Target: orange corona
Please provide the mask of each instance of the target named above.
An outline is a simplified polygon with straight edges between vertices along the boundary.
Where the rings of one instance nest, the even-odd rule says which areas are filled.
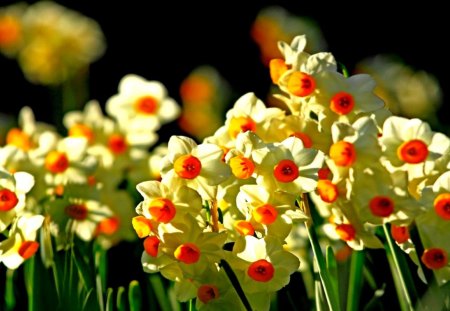
[[[355,103],[352,95],[348,93],[344,92],[339,92],[332,97],[330,104],[330,109],[337,114],[341,115],[345,115],[349,113],[353,110]]]
[[[354,240],[356,235],[356,231],[354,227],[350,224],[340,224],[335,226],[337,227],[335,228],[336,232],[342,240],[343,240],[347,242],[352,241]]]
[[[145,252],[149,255],[153,257],[157,257],[158,253],[158,249],[160,242],[160,240],[155,236],[148,236],[144,241],[143,243]]]
[[[229,162],[230,167],[233,174],[236,178],[243,179],[247,179],[251,177],[254,171],[255,167],[252,161],[244,156],[238,155],[238,156],[231,158]]]
[[[275,207],[269,204],[264,204],[254,209],[252,214],[255,221],[262,224],[267,225],[271,224],[276,220],[278,213]]]
[[[255,132],[256,130],[256,124],[252,118],[250,117],[232,117],[230,121],[228,132],[231,138],[236,138],[240,132],[245,132],[250,131]]]
[[[337,186],[330,181],[331,180],[323,179],[319,179],[318,183],[317,184],[317,190],[321,199],[325,202],[328,203],[332,203],[336,201],[338,197],[339,192]]]
[[[27,134],[20,129],[16,128],[12,128],[12,129],[8,131],[6,138],[6,142],[8,145],[12,145],[17,147],[18,148],[23,150],[26,151],[30,150],[33,146],[33,144],[28,134]]]
[[[0,190],[0,212],[5,212],[10,210],[14,208],[17,204],[19,200],[18,199],[15,193],[6,188]]]
[[[442,193],[437,196],[434,201],[434,207],[436,214],[445,220],[450,220],[450,193]]]
[[[408,228],[407,226],[403,226],[391,225],[391,233],[392,237],[396,242],[400,244],[404,243],[408,241],[410,237]]]
[[[272,59],[269,63],[270,76],[274,84],[278,84],[278,82],[280,78],[288,69],[288,67],[284,60],[276,58],[277,59]]]
[[[212,300],[219,298],[219,292],[218,288],[214,285],[210,284],[203,284],[198,288],[197,292],[197,296],[200,301],[205,304]]]
[[[202,166],[200,160],[196,157],[189,154],[186,155],[183,155],[177,158],[174,163],[174,170],[177,175],[182,178],[189,179],[194,179],[200,174]]]
[[[39,243],[35,241],[23,241],[18,250],[18,254],[25,260],[26,260],[33,256],[37,251],[39,247]]]
[[[394,201],[390,198],[386,196],[375,196],[375,197],[371,199],[369,203],[369,207],[373,215],[380,217],[387,217],[391,215],[394,211]]]
[[[174,252],[174,257],[180,261],[186,264],[191,264],[195,263],[199,260],[201,253],[199,248],[193,243],[184,243],[177,247],[177,248]]]
[[[139,238],[143,238],[148,236],[151,233],[152,229],[151,221],[143,216],[136,216],[132,218],[132,225],[137,234]]]
[[[420,140],[415,139],[403,143],[398,147],[397,151],[397,155],[399,159],[407,163],[411,164],[415,164],[420,163],[425,161],[427,157],[429,152],[428,147],[424,142]]]
[[[255,230],[253,226],[249,221],[239,220],[235,222],[234,226],[236,230],[240,235],[244,236],[249,235],[253,236],[255,232]]]
[[[294,161],[287,159],[285,159],[280,161],[277,165],[275,165],[273,173],[275,178],[280,182],[286,183],[294,181],[299,175],[299,170],[297,166]]]
[[[74,137],[83,137],[87,139],[89,143],[92,143],[94,139],[94,133],[91,128],[83,124],[75,124],[69,129],[68,134],[69,136]]]
[[[425,250],[421,257],[421,261],[423,262],[426,267],[433,270],[442,268],[448,265],[448,256],[446,251],[440,248],[430,248]]]
[[[69,166],[69,161],[67,156],[64,152],[54,151],[50,151],[47,155],[45,159],[45,168],[52,173],[56,174],[57,173],[61,173],[65,171]]]
[[[304,72],[296,71],[291,74],[288,79],[287,84],[288,91],[294,95],[300,97],[305,97],[310,95],[315,91],[316,85],[314,78],[310,75]]]
[[[158,108],[158,100],[155,98],[151,96],[144,96],[137,99],[134,104],[135,111],[138,113],[148,115],[154,115],[156,112]]]
[[[111,152],[117,155],[122,154],[127,150],[127,144],[126,140],[124,136],[120,134],[111,134],[108,139],[108,147]]]
[[[330,149],[329,154],[331,159],[334,161],[337,166],[341,166],[346,167],[351,166],[356,160],[356,152],[353,144],[345,141],[339,141],[335,143],[330,147]]]
[[[65,213],[72,219],[81,221],[86,219],[88,215],[88,211],[87,207],[83,204],[72,204],[65,207]]]
[[[166,223],[168,223],[175,217],[176,211],[175,205],[173,204],[171,200],[163,198],[156,198],[158,199],[153,199],[150,203],[148,207],[148,210],[153,219],[159,222]]]
[[[265,259],[261,259],[254,262],[248,267],[247,272],[248,276],[254,280],[258,282],[266,282],[270,281],[273,277],[275,272],[275,270],[272,264],[266,260]]]
[[[306,133],[302,132],[295,132],[290,135],[291,137],[295,137],[299,138],[302,142],[304,147],[307,148],[311,148],[313,144],[312,139]]]

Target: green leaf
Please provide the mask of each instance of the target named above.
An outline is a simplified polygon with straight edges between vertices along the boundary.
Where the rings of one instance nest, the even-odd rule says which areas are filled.
[[[142,295],[140,286],[138,281],[134,280],[132,282],[131,280],[128,290],[128,297],[130,309],[130,311],[137,311],[141,310],[142,304]]]
[[[78,247],[74,247],[72,248],[73,252],[73,256],[72,257],[79,272],[79,274],[83,282],[83,284],[86,290],[89,291],[93,288],[94,288],[94,274],[92,270],[84,258]]]
[[[113,295],[114,291],[112,288],[108,288],[107,291],[106,298],[106,311],[113,311],[114,309]]]
[[[94,289],[92,287],[87,293],[83,303],[82,310],[98,310],[98,304],[94,293]]]
[[[9,310],[13,310],[16,304],[16,300],[14,290],[15,276],[14,274],[15,270],[9,269],[6,272],[5,296],[6,309]]]
[[[339,297],[339,292],[338,288],[339,284],[338,279],[338,275],[337,264],[332,247],[329,244],[326,249],[326,265],[330,278],[330,280],[335,297]]]
[[[359,300],[363,283],[363,270],[365,255],[363,251],[353,251],[352,254],[350,266],[350,272],[348,288],[347,297],[347,304],[346,311],[355,311],[360,310],[359,305]]]
[[[118,311],[126,311],[126,303],[127,303],[126,299],[125,288],[122,286],[120,286],[117,291],[116,306]]]
[[[172,309],[171,304],[166,294],[166,289],[162,282],[161,277],[162,276],[158,273],[159,274],[150,274],[148,279],[154,292],[158,302],[159,306],[162,311],[171,311]]]

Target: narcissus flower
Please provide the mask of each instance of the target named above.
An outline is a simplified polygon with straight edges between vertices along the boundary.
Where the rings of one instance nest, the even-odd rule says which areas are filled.
[[[136,208],[137,213],[156,222],[166,223],[172,223],[175,227],[177,223],[183,223],[186,214],[190,214],[195,217],[200,211],[202,207],[202,201],[200,195],[194,190],[185,186],[178,187],[175,185],[165,184],[158,181],[148,181],[137,184],[137,189],[144,199]]]
[[[153,128],[159,128],[160,125],[170,122],[176,119],[180,112],[180,108],[173,99],[167,96],[167,91],[163,84],[157,81],[148,81],[141,77],[133,74],[130,74],[123,77],[119,84],[119,93],[111,97],[106,104],[106,109],[107,113],[119,121],[119,123],[137,122],[143,126],[146,124]]]
[[[169,152],[162,160],[161,168],[162,182],[168,184],[178,187],[185,185],[199,192],[203,199],[211,199],[215,197],[215,186],[227,179],[230,173],[228,166],[221,160],[223,152],[221,148],[213,144],[203,144],[197,145],[193,139],[182,136],[172,136],[168,143],[168,148]]]
[[[13,225],[8,238],[0,243],[0,260],[8,269],[16,269],[26,260],[33,256],[37,251],[39,247],[39,244],[36,240],[37,232],[42,225],[45,218],[41,215],[23,214],[22,216],[18,217],[16,221]]]

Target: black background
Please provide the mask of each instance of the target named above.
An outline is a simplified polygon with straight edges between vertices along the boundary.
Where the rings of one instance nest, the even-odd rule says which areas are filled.
[[[107,50],[104,56],[90,67],[90,99],[98,99],[102,105],[111,96],[117,93],[118,82],[125,74],[132,73],[138,74],[150,80],[159,80],[167,87],[171,96],[179,100],[178,90],[181,82],[191,70],[200,65],[207,64],[214,66],[229,81],[237,97],[251,90],[264,99],[270,84],[267,70],[261,63],[257,46],[250,38],[251,25],[260,9],[269,5],[280,5],[294,14],[313,18],[320,26],[328,44],[328,50],[334,54],[336,59],[351,69],[361,59],[381,53],[388,53],[397,55],[414,68],[428,71],[437,77],[444,91],[444,104],[440,114],[441,121],[449,123],[447,116],[449,92],[448,51],[445,47],[448,39],[449,19],[443,6],[429,1],[404,4],[396,11],[391,3],[375,1],[365,1],[358,4],[329,4],[324,1],[258,1],[254,4],[247,1],[211,1],[204,3],[192,1],[178,3],[174,1],[139,1],[135,0],[119,1],[61,0],[57,2],[92,18],[100,24],[107,40]],[[0,110],[16,115],[22,106],[29,105],[34,109],[38,119],[48,121],[51,96],[47,88],[40,86],[34,86],[25,81],[15,61],[0,57],[0,86],[2,90],[0,98]],[[15,1],[0,0],[0,4],[7,5]]]

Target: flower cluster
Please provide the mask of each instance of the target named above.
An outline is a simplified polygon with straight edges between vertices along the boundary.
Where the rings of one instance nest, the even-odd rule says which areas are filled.
[[[158,149],[165,149],[162,145],[150,154],[149,150],[158,140],[156,132],[162,124],[172,121],[179,116],[179,107],[167,94],[165,87],[157,81],[148,81],[136,75],[126,75],[119,84],[119,93],[111,97],[106,104],[107,115],[103,114],[98,101],[88,102],[83,111],[70,111],[64,117],[64,124],[67,129],[67,136],[63,137],[50,125],[36,122],[30,108],[24,107],[19,114],[19,127],[10,129],[6,137],[6,145],[0,148],[1,181],[0,186],[0,232],[6,233],[7,238],[0,242],[0,259],[9,269],[14,269],[36,252],[40,244],[45,264],[52,265],[52,236],[56,242],[56,249],[64,249],[73,245],[74,237],[88,242],[95,238],[106,249],[124,240],[132,240],[136,238],[131,225],[134,202],[130,188],[134,188],[138,182],[151,178],[158,178],[157,171],[152,169],[154,161],[158,161]],[[41,227],[39,239],[37,233]]]
[[[105,45],[103,34],[99,26],[95,21],[76,12],[50,1],[41,1],[31,5],[23,3],[14,4],[0,9],[0,52],[9,57],[17,59],[27,79],[33,83],[48,85],[59,84],[86,69],[89,64],[96,60],[104,53]]]
[[[197,297],[197,308],[215,309],[229,299],[225,280],[218,278],[214,283],[206,275],[224,273],[222,261],[226,261],[235,273],[252,307],[258,310],[268,309],[271,295],[289,283],[289,276],[299,268],[299,259],[289,251],[288,237],[295,226],[309,218],[305,193],[309,194],[322,215],[330,219],[333,232],[354,249],[383,247],[376,233],[377,227],[390,223],[398,243],[408,243],[408,226],[416,224],[426,249],[419,255],[423,264],[437,273],[441,282],[448,280],[450,269],[448,261],[449,246],[443,230],[448,227],[450,196],[450,139],[443,134],[433,132],[428,125],[420,120],[392,116],[381,99],[374,94],[375,82],[368,74],[359,74],[348,77],[339,72],[334,56],[329,53],[310,54],[304,51],[306,38],[298,35],[291,43],[279,42],[279,49],[284,58],[270,60],[270,76],[280,91],[277,96],[289,109],[268,107],[252,93],[244,94],[226,114],[225,124],[200,144],[185,136],[173,136],[168,143],[168,153],[161,161],[161,181],[146,181],[137,186],[144,199],[135,210],[140,215],[133,219],[133,226],[143,240],[145,250],[142,257],[142,263],[147,272],[159,272],[177,284],[177,297],[182,301]]]

